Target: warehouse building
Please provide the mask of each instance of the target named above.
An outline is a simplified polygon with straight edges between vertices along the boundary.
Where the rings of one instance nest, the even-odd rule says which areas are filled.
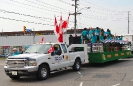
[[[29,46],[34,43],[39,43],[41,40],[43,36],[44,38],[44,42],[58,42],[57,37],[55,35],[53,30],[47,30],[43,31],[36,31],[29,33],[23,34],[23,31],[13,32],[0,32],[0,54],[7,53],[12,53],[12,49],[15,48],[17,48],[19,51],[19,49],[23,49],[25,50]],[[67,31],[64,35],[64,43],[65,41],[68,45],[69,43],[69,36],[70,34],[74,35],[73,32],[74,34],[74,30],[72,29],[68,30]],[[82,34],[81,33],[83,29],[78,29],[77,32],[78,34]],[[34,34],[36,35],[33,35]]]

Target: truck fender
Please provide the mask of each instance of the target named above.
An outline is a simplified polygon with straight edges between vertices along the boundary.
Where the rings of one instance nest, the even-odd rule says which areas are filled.
[[[72,67],[74,71],[79,71],[81,66],[81,61],[80,57],[77,57],[75,60],[75,61]]]
[[[48,63],[46,62],[44,62],[40,64],[39,67],[42,65],[46,65],[49,69],[50,71],[50,67]]]
[[[81,63],[81,59],[78,55],[78,57],[76,57],[74,62],[74,64],[76,60],[79,59]]]

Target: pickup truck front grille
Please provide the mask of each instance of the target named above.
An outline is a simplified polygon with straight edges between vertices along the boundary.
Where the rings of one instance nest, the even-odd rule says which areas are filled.
[[[20,68],[25,66],[25,60],[8,60],[8,67],[13,68],[19,67]]]

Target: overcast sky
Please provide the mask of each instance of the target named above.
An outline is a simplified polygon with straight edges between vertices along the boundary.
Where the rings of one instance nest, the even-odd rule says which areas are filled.
[[[72,13],[74,12],[74,6],[71,5],[74,4],[74,1],[70,0],[0,0],[0,23],[1,21],[0,27],[1,33],[3,29],[3,32],[21,31],[23,30],[23,26],[25,26],[30,29],[41,30],[54,30],[54,25],[53,27],[54,21],[54,15],[56,15],[59,21],[59,17],[61,14],[62,12],[63,20],[67,19],[67,17],[69,12]],[[86,28],[93,27],[93,28],[98,27],[102,28],[105,30],[109,28],[113,34],[117,34],[118,35],[123,34],[127,34],[128,32],[128,11],[130,11],[129,19],[130,21],[129,25],[130,29],[130,34],[132,34],[133,32],[133,0],[79,0],[78,3],[78,10],[83,9],[80,11],[82,14],[77,16],[77,28],[82,29],[80,28],[88,27]],[[70,29],[74,27],[74,17],[72,14],[70,17],[69,28],[67,29]],[[86,9],[86,7],[90,7],[90,9]]]

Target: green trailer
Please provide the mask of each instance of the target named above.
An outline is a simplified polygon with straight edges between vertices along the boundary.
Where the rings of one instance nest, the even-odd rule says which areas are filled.
[[[103,63],[111,61],[114,61],[119,59],[131,57],[132,55],[131,50],[121,50],[123,51],[119,51],[105,52],[98,52],[92,53],[88,53],[89,59],[88,57],[89,63]]]
[[[119,59],[132,57],[132,53],[130,49],[130,46],[127,45],[127,43],[122,43],[124,44],[116,43],[118,44],[112,43],[113,44],[109,43],[88,43],[87,46],[87,50],[84,49],[84,47],[75,47],[75,49],[73,50],[78,51],[87,51],[87,54],[89,63],[103,63],[111,61],[119,60]]]
[[[91,49],[89,53],[88,51],[88,57],[89,63],[104,63],[106,62],[118,60],[124,58],[132,57],[132,53],[130,48],[130,44],[129,46],[128,43],[124,41],[118,41],[120,42],[115,42],[111,43],[111,42],[102,43],[98,43],[88,44],[89,49]]]

